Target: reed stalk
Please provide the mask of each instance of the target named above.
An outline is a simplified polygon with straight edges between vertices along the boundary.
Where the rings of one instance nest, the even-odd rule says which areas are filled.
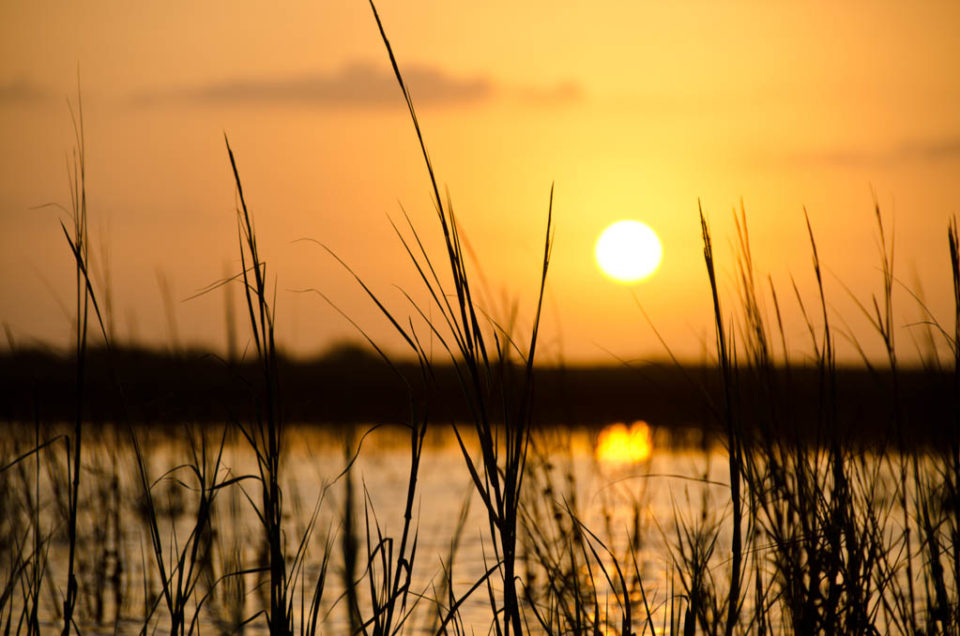
[[[741,475],[743,462],[741,441],[742,435],[739,422],[733,416],[733,378],[732,363],[727,344],[727,338],[718,294],[712,245],[708,226],[700,207],[700,218],[704,248],[704,255],[713,301],[717,351],[723,386],[723,416],[726,432],[732,511],[732,536],[731,541],[730,584],[726,603],[727,613],[725,624],[725,635],[731,636],[739,620],[740,598],[740,586],[743,557],[742,524]]]
[[[254,430],[241,429],[256,456],[261,486],[261,507],[257,512],[263,526],[268,549],[269,577],[269,606],[267,614],[268,627],[272,636],[292,636],[293,626],[284,544],[282,491],[280,483],[283,434],[280,405],[277,355],[274,327],[275,296],[269,295],[266,279],[266,264],[260,257],[256,235],[244,194],[234,154],[225,136],[226,145],[239,200],[237,215],[243,285],[251,330],[262,374],[262,390],[257,399],[257,421]]]
[[[547,226],[536,311],[531,327],[529,343],[522,355],[518,370],[510,351],[518,348],[508,332],[494,328],[492,335],[486,335],[471,278],[468,272],[459,228],[451,205],[441,197],[439,187],[410,94],[376,8],[371,0],[370,5],[413,124],[425,164],[442,233],[453,286],[453,305],[437,276],[437,271],[414,230],[415,248],[401,239],[441,317],[437,322],[427,319],[430,330],[448,353],[458,375],[473,421],[475,437],[480,447],[480,461],[471,458],[458,427],[454,427],[467,468],[485,507],[503,587],[500,606],[495,611],[497,632],[505,635],[522,633],[524,621],[517,586],[518,513],[520,508],[525,464],[530,441],[533,373],[538,331],[552,242],[552,187],[547,215]],[[429,357],[412,331],[402,326],[373,294],[367,291],[424,364],[429,367]],[[417,307],[418,313],[426,319],[427,313]],[[447,327],[446,335],[440,331],[440,325]]]

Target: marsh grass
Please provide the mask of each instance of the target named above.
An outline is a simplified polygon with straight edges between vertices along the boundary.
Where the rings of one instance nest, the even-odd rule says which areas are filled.
[[[864,447],[838,419],[838,402],[857,397],[838,394],[835,338],[822,279],[822,267],[812,226],[807,219],[820,321],[813,320],[794,284],[797,303],[807,323],[814,363],[819,377],[817,420],[812,423],[813,434],[797,434],[809,423],[794,421],[784,406],[793,389],[779,300],[771,282],[769,298],[775,308],[775,323],[767,323],[750,250],[745,214],[742,209],[737,219],[738,326],[725,332],[720,310],[716,312],[718,348],[724,393],[723,418],[734,422],[727,434],[731,481],[739,474],[745,482],[748,529],[742,550],[743,570],[738,566],[736,531],[740,517],[734,507],[726,628],[729,632],[731,618],[749,632],[766,633],[787,627],[793,633],[885,633],[954,633],[957,601],[955,580],[948,593],[941,546],[954,540],[936,503],[943,493],[939,480],[949,488],[956,467],[921,452],[905,441],[905,416],[898,388],[898,364],[893,334],[893,251],[879,209],[875,210],[882,273],[880,295],[860,304],[885,346],[889,368],[876,376],[878,382],[889,382],[889,428],[895,439],[892,453],[884,439]],[[704,571],[704,554],[714,549],[717,531],[708,532],[706,543],[694,528],[680,535],[680,570],[691,575],[685,586],[704,632],[716,627],[716,593],[704,593],[696,573]],[[753,578],[753,606],[749,616],[738,620],[729,603],[738,602],[740,577]],[[784,363],[775,366],[774,333],[779,335]],[[924,581],[927,608],[919,604],[914,583]],[[727,350],[740,350],[739,356],[727,356],[721,343],[728,339]],[[914,536],[920,531],[924,550],[916,551]],[[922,559],[922,574],[918,580],[914,563]],[[704,244],[709,247],[709,233],[704,222]],[[715,277],[710,277],[717,308]],[[707,597],[706,610],[696,599]]]
[[[547,211],[546,234],[540,279],[540,288],[527,346],[520,348],[508,328],[491,321],[477,304],[474,277],[469,274],[459,227],[450,202],[442,197],[411,96],[374,3],[369,3],[416,133],[429,180],[445,249],[445,266],[449,268],[450,283],[444,283],[438,273],[440,268],[426,251],[418,233],[411,223],[409,240],[397,229],[397,233],[439,317],[431,318],[432,312],[418,306],[411,297],[407,297],[455,368],[472,420],[474,439],[480,448],[480,459],[471,456],[459,427],[453,425],[466,467],[487,514],[494,563],[487,572],[499,571],[502,592],[498,602],[488,580],[486,584],[496,618],[495,623],[497,634],[523,633],[524,621],[517,584],[519,514],[526,461],[531,435],[531,408],[533,371],[542,303],[550,257],[553,194],[552,187]],[[412,325],[406,328],[365,284],[362,286],[409,346],[430,381],[432,359]],[[416,471],[411,469],[411,495],[416,482]]]
[[[250,213],[248,209],[233,151],[227,141],[227,149],[239,200],[237,216],[240,239],[241,272],[251,334],[262,371],[262,383],[255,394],[257,419],[252,428],[241,426],[240,430],[256,456],[259,483],[261,487],[261,503],[256,513],[263,526],[268,551],[269,591],[269,605],[267,611],[267,621],[272,634],[289,635],[293,634],[292,610],[283,532],[283,504],[280,478],[283,431],[279,404],[280,398],[274,325],[275,297],[268,290],[266,263],[261,259]]]
[[[553,189],[548,197],[538,292],[526,330],[486,312],[452,204],[441,193],[412,99],[376,7],[371,8],[421,147],[442,241],[441,254],[431,254],[410,219],[395,229],[429,301],[423,306],[406,296],[415,318],[407,320],[357,277],[362,289],[400,335],[418,363],[419,375],[409,382],[409,419],[402,424],[408,461],[399,519],[385,520],[355,463],[374,428],[344,442],[343,461],[324,475],[316,501],[304,503],[291,485],[275,329],[277,283],[269,279],[232,147],[226,146],[236,188],[240,271],[207,289],[241,284],[258,376],[239,377],[257,416],[212,428],[178,427],[175,457],[160,468],[151,433],[128,422],[94,427],[104,432],[92,448],[85,397],[89,321],[96,320],[108,350],[111,343],[97,302],[89,257],[82,109],[75,118],[78,149],[72,171],[70,227],[62,226],[76,265],[75,418],[65,427],[37,419],[3,442],[0,469],[0,631],[35,635],[56,625],[63,633],[107,626],[117,633],[241,633],[250,625],[284,636],[343,631],[384,636],[417,631],[460,634],[483,628],[466,615],[467,602],[484,605],[490,633],[605,634],[960,633],[960,245],[956,219],[947,228],[947,244],[955,305],[953,326],[928,325],[951,349],[953,411],[944,425],[946,443],[927,450],[908,440],[913,414],[904,406],[894,320],[894,244],[878,207],[874,212],[880,250],[880,292],[864,300],[851,292],[885,348],[886,369],[864,362],[886,389],[889,439],[866,444],[852,437],[839,406],[860,396],[844,393],[838,382],[836,338],[857,339],[835,327],[812,223],[806,218],[817,297],[804,298],[795,282],[787,299],[754,264],[745,210],[736,213],[735,291],[731,299],[718,285],[720,267],[704,212],[699,213],[715,331],[715,366],[701,387],[692,381],[690,395],[707,400],[704,430],[717,430],[725,451],[727,483],[718,485],[707,472],[689,478],[700,494],[674,506],[671,518],[653,518],[644,503],[648,476],[627,486],[627,504],[603,497],[598,515],[583,499],[572,451],[549,446],[533,418],[534,374],[541,311],[553,240]],[[457,375],[471,421],[450,425],[472,492],[464,498],[439,564],[439,576],[415,588],[423,559],[419,527],[420,489],[438,365],[423,343],[437,341]],[[789,408],[799,373],[813,366],[817,380],[815,419],[806,422]],[[466,586],[453,575],[465,569],[463,548],[473,505],[482,509],[484,540]],[[809,338],[809,363],[792,361],[783,318],[790,305],[804,318]],[[325,495],[335,483],[344,491],[329,532],[317,532]],[[647,549],[654,526],[668,548],[665,574],[651,573]],[[240,445],[252,456],[252,468],[244,471],[229,454]],[[132,485],[120,477],[123,464],[131,465]],[[935,357],[935,381],[945,378]],[[123,403],[122,378],[113,378]]]
[[[67,437],[67,456],[71,454],[70,447],[72,443],[72,462],[67,469],[70,476],[70,485],[68,501],[67,530],[69,545],[66,594],[63,604],[63,625],[62,634],[68,635],[73,625],[73,613],[77,602],[78,586],[75,573],[78,503],[81,468],[84,410],[84,396],[85,368],[88,334],[88,322],[92,297],[88,267],[88,226],[87,221],[85,145],[83,131],[82,105],[78,104],[79,115],[73,119],[77,143],[77,152],[74,161],[71,191],[73,228],[72,233],[62,224],[63,230],[75,259],[76,267],[75,343],[76,349],[76,415],[72,439]]]

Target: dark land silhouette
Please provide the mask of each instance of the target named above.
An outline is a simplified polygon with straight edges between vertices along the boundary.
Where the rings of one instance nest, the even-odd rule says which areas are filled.
[[[898,422],[908,444],[940,444],[955,439],[960,411],[954,373],[928,368],[900,368],[896,374],[862,366],[840,366],[833,377],[823,377],[816,367],[793,366],[760,373],[746,368],[739,369],[734,408],[745,428],[807,438],[837,434],[875,446],[893,442]],[[254,359],[229,361],[203,351],[168,352],[127,348],[89,350],[84,383],[84,417],[90,422],[157,423],[247,421],[256,416],[262,381],[261,365]],[[433,364],[427,376],[412,360],[389,363],[360,347],[344,346],[318,359],[300,360],[281,356],[278,365],[282,415],[286,421],[318,424],[401,423],[409,421],[412,403],[426,406],[430,421],[440,424],[471,419],[455,369],[449,362]],[[719,431],[718,411],[723,399],[720,371],[713,366],[646,362],[629,365],[546,367],[536,369],[533,408],[536,423],[553,426],[590,427],[642,419],[661,429],[681,431]],[[8,422],[65,421],[75,419],[77,400],[76,361],[72,357],[35,348],[0,355],[0,416]],[[835,399],[831,399],[830,381],[835,382]]]

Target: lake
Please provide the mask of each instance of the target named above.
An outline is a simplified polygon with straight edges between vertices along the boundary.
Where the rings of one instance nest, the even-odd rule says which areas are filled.
[[[538,430],[528,452],[518,535],[518,574],[523,592],[531,631],[548,631],[536,621],[568,625],[577,617],[546,619],[547,614],[563,615],[575,593],[585,624],[599,619],[604,631],[620,633],[624,587],[630,600],[632,627],[639,632],[677,630],[692,599],[713,603],[710,615],[719,625],[730,568],[732,515],[728,454],[721,444],[704,442],[696,431],[666,433],[642,422],[593,428]],[[81,474],[77,562],[79,596],[76,620],[84,633],[135,633],[169,629],[170,614],[160,580],[184,590],[186,626],[202,633],[267,632],[261,610],[266,600],[266,551],[257,511],[262,499],[255,455],[237,427],[168,425],[133,429],[143,454],[141,469],[127,428],[87,428]],[[395,576],[410,472],[410,433],[400,426],[329,426],[306,424],[286,427],[282,457],[283,525],[295,627],[312,622],[323,633],[348,633],[372,614],[370,579]],[[496,561],[487,515],[450,424],[428,429],[418,479],[409,544],[416,544],[401,626],[403,633],[435,633],[448,607],[459,604],[455,623],[466,632],[484,633],[492,629],[491,599],[503,588],[497,574],[483,577]],[[3,583],[13,581],[3,605],[4,620],[26,632],[24,615],[36,592],[38,620],[43,632],[56,628],[66,576],[66,440],[55,436],[71,429],[45,428],[38,437],[57,441],[2,472]],[[750,500],[742,525],[749,551],[741,601],[746,631],[759,613],[773,629],[784,629],[783,611],[771,592],[757,592],[756,579],[771,590],[784,584],[783,546],[777,544],[776,511],[790,508]],[[891,549],[903,544],[897,459],[865,453],[849,455],[850,478],[872,481],[847,485],[865,503],[855,515],[865,526],[877,522],[878,543]],[[864,574],[870,582],[888,575],[901,584],[866,588],[878,624],[896,628],[896,601],[906,587],[903,558],[891,554]],[[196,532],[201,468],[223,485],[213,488],[209,522]],[[24,424],[4,439],[4,457],[14,457],[31,447],[38,432]],[[830,483],[828,455],[813,453],[807,463]],[[936,463],[921,460],[911,494],[935,471]],[[920,584],[925,554],[914,537],[914,579]],[[313,622],[310,607],[326,556],[324,584]],[[470,425],[460,428],[468,454],[478,454]],[[161,574],[153,541],[152,521],[165,564]],[[151,502],[143,496],[142,469],[150,486]],[[851,541],[839,523],[839,541]],[[757,599],[771,607],[757,613]]]

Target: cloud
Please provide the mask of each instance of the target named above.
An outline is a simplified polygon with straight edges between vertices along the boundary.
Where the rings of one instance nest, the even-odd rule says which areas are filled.
[[[50,100],[52,96],[50,92],[38,85],[22,78],[0,83],[0,104],[31,103]]]
[[[392,69],[365,62],[353,62],[331,72],[307,74],[283,78],[236,79],[202,86],[144,93],[135,96],[134,102],[140,104],[171,102],[254,104],[304,104],[324,107],[371,108],[394,107],[402,97]],[[547,89],[537,87],[505,88],[486,76],[460,77],[433,66],[413,65],[403,69],[403,77],[417,106],[480,104],[505,94],[518,97],[523,101],[560,103],[579,99],[582,92],[578,84],[569,81]]]
[[[801,153],[791,156],[794,161],[806,164],[823,164],[839,166],[879,166],[906,163],[951,161],[960,159],[960,136],[950,136],[939,139],[911,140],[886,149],[866,150],[839,150]]]
[[[903,144],[897,149],[896,153],[899,158],[910,160],[922,160],[926,161],[949,160],[960,158],[960,136],[932,141],[916,141]]]
[[[297,103],[336,107],[379,107],[395,105],[401,94],[392,71],[367,63],[352,63],[330,73],[316,73],[277,79],[240,79],[210,84],[205,86],[137,95],[136,101],[143,103],[170,101],[182,101],[216,103]],[[413,66],[404,71],[404,78],[416,102],[423,104],[475,103],[489,99],[494,93],[493,83],[485,77],[459,78],[432,67]]]

